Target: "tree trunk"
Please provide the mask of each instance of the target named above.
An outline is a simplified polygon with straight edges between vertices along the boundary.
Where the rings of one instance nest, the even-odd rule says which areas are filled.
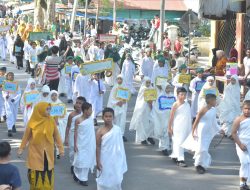
[[[56,5],[56,1],[54,0],[47,0],[47,24],[52,25],[50,24],[55,23],[55,19]]]
[[[44,26],[44,11],[42,7],[41,8],[41,4],[40,1],[42,0],[35,0],[35,4],[34,15],[34,25],[39,24],[41,27],[42,29]]]

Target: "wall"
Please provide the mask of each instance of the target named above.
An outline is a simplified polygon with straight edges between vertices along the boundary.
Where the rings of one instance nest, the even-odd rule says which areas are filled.
[[[194,44],[198,45],[198,48],[201,54],[201,56],[209,56],[209,52],[210,53],[212,48],[210,47],[211,39],[210,37],[196,37],[198,38],[194,38],[191,40],[191,44]]]

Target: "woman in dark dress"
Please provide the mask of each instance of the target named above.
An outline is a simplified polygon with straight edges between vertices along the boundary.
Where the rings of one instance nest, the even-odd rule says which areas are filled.
[[[20,69],[20,67],[23,68],[23,57],[24,53],[23,49],[24,47],[24,43],[19,35],[17,35],[17,37],[14,43],[13,52],[13,54],[16,58],[17,64],[17,68]]]

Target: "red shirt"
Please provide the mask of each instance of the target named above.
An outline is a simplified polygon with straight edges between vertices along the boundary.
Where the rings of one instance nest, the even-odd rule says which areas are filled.
[[[157,30],[160,26],[160,19],[158,18],[159,19],[155,19],[155,27]]]
[[[171,48],[171,42],[169,38],[165,38],[163,42],[164,46],[167,50],[170,50]]]
[[[174,51],[177,53],[181,53],[182,45],[179,40],[176,40],[174,46]]]

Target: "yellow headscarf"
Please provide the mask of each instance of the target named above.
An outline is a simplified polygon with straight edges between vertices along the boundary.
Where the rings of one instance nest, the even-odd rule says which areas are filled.
[[[35,107],[31,117],[28,123],[28,128],[29,126],[32,130],[33,138],[34,143],[37,144],[41,142],[41,139],[43,135],[45,135],[49,142],[52,144],[54,143],[53,137],[53,133],[56,126],[55,120],[50,116],[47,116],[46,113],[47,108],[51,105],[50,104],[46,102],[39,102]]]

